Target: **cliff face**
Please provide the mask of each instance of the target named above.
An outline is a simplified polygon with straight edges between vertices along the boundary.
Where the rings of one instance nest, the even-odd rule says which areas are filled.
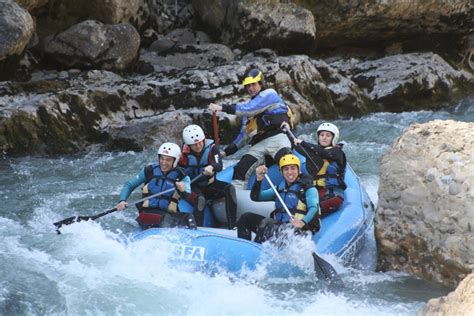
[[[409,127],[384,156],[381,163],[380,174],[379,199],[375,220],[377,241],[379,253],[379,269],[384,270],[401,270],[428,279],[451,285],[455,285],[474,269],[474,123],[468,123],[449,121],[434,121],[424,124],[416,124]]]
[[[293,2],[310,10],[314,14],[317,31],[318,45],[328,48],[335,48],[341,46],[348,46],[367,47],[372,46],[387,47],[395,42],[404,43],[405,49],[414,50],[421,50],[430,46],[432,51],[437,45],[452,49],[456,39],[472,31],[474,27],[474,7],[471,0],[450,1],[438,0],[429,1],[421,0],[395,1],[369,0],[347,1],[320,1],[294,0]]]

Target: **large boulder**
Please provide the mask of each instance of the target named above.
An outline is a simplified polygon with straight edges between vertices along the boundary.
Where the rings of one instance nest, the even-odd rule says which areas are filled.
[[[427,1],[423,0],[387,1],[360,0],[356,1],[318,1],[294,0],[293,2],[310,10],[314,15],[318,32],[318,46],[322,47],[333,48],[345,45],[364,47],[373,46],[387,46],[396,41],[402,42],[410,41],[404,45],[416,49],[429,47],[433,49],[438,48],[443,40],[448,43],[457,37],[467,33],[474,28],[474,7],[471,0],[463,0],[451,1],[439,0]],[[452,45],[447,44],[448,48],[453,49]]]
[[[433,316],[456,315],[460,316],[463,315],[472,315],[474,308],[474,274],[470,274],[465,278],[453,292],[446,296],[429,300],[426,305],[418,315],[419,316]]]
[[[10,72],[14,70],[19,59],[33,35],[35,29],[33,20],[31,16],[27,11],[11,0],[4,1],[0,1],[0,80],[4,79],[8,76]]]
[[[106,24],[114,24],[131,22],[137,19],[143,0],[90,0],[86,1],[68,0],[49,0],[48,5],[37,8],[32,12],[36,18],[39,37],[41,38],[61,32],[70,27],[85,20],[96,20]],[[23,2],[28,2],[25,0],[20,0]]]
[[[335,61],[329,64],[333,67],[339,69],[343,74],[353,80],[359,87],[363,89],[368,97],[372,100],[383,105],[384,110],[398,112],[415,110],[424,107],[436,108],[443,105],[447,101],[463,95],[474,88],[474,76],[465,71],[455,69],[437,54],[431,53],[412,53],[390,56],[375,60],[363,61],[355,59]]]
[[[378,246],[378,263],[381,270],[399,270],[408,272],[423,278],[437,281],[450,285],[455,285],[474,269],[474,123],[447,121],[434,121],[423,124],[417,124],[410,126],[383,157],[380,168],[379,203],[376,211],[375,224],[376,238]]]
[[[67,68],[75,67],[88,69],[93,68],[112,70],[124,70],[134,61],[138,54],[140,43],[140,36],[134,27],[127,23],[107,25],[97,21],[88,20],[75,25],[61,33],[54,36],[48,36],[42,42],[42,49],[45,54],[50,60]]]
[[[282,54],[295,53],[310,53],[315,50],[316,29],[313,16],[310,11],[291,3],[279,3],[279,1],[262,1],[240,0],[236,1],[216,0],[211,1],[203,0],[193,0],[193,6],[203,23],[228,46],[241,48],[247,50],[253,50],[261,48],[271,48]]]

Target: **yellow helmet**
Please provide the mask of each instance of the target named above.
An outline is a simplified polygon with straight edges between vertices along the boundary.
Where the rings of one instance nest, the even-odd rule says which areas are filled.
[[[300,171],[300,164],[301,166],[300,160],[298,157],[293,154],[286,154],[281,158],[279,162],[279,167],[281,171],[283,167],[289,165],[297,165],[299,173]]]
[[[248,71],[243,80],[242,85],[245,86],[253,83],[260,82],[263,80],[263,75],[261,71],[257,69],[252,69]]]

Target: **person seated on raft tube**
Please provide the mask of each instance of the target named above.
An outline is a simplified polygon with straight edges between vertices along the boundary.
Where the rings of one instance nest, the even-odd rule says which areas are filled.
[[[175,188],[175,190],[137,204],[139,215],[136,220],[142,229],[154,227],[188,227],[192,229],[196,228],[194,217],[192,214],[184,213],[180,213],[178,207],[178,202],[180,198],[188,199],[191,192],[190,178],[184,172],[181,168],[177,168],[178,162],[181,155],[181,150],[178,144],[168,142],[161,145],[158,150],[159,164],[152,164],[145,167],[134,177],[124,184],[120,194],[120,202],[115,206],[119,210],[124,210],[128,205],[126,201],[130,195],[139,185],[144,184],[142,189],[143,197],[152,195]]]
[[[276,209],[271,214],[271,218],[266,218],[258,214],[248,212],[243,214],[239,219],[237,226],[238,237],[244,239],[251,240],[251,232],[256,233],[255,242],[261,243],[267,240],[276,234],[287,224],[298,232],[299,230],[306,231],[310,231],[314,234],[320,230],[320,215],[318,194],[316,189],[313,185],[313,180],[311,176],[305,174],[301,174],[300,167],[301,166],[299,158],[292,154],[287,154],[280,159],[279,164],[283,179],[276,188],[281,197],[290,211],[295,216],[292,221],[278,198],[272,188],[262,191],[261,188],[265,173],[267,172],[267,168],[264,164],[256,168],[256,180],[251,191],[251,199],[255,201],[269,201],[274,200]]]
[[[317,130],[318,144],[313,144],[297,139],[294,140],[295,145],[301,146],[305,150],[301,150],[298,146],[294,147],[299,153],[306,157],[306,167],[308,171],[314,178],[314,184],[318,191],[322,216],[327,215],[336,211],[340,208],[344,200],[344,192],[346,185],[344,181],[344,177],[346,166],[346,156],[342,149],[343,144],[338,143],[340,134],[337,126],[331,123],[325,122],[320,124]]]
[[[209,104],[209,110],[214,111],[222,111],[240,116],[246,116],[248,120],[248,124],[256,124],[256,133],[252,137],[250,141],[251,146],[249,150],[239,161],[234,168],[232,182],[235,188],[246,189],[246,182],[257,166],[263,162],[266,154],[275,159],[275,154],[282,148],[291,146],[291,144],[280,128],[281,122],[290,122],[291,110],[285,104],[281,98],[274,89],[266,88],[263,79],[263,75],[261,71],[257,69],[251,69],[245,74],[242,84],[244,86],[251,98],[248,102],[239,103],[235,105],[226,105],[222,106],[214,103]],[[235,143],[225,150],[226,155],[233,154],[238,149]]]
[[[232,184],[216,179],[216,173],[223,169],[223,164],[219,146],[215,144],[213,140],[205,138],[204,132],[200,126],[192,124],[184,128],[182,135],[184,143],[181,158],[179,161],[179,166],[185,169],[185,174],[194,179],[202,174],[199,180],[192,184],[192,196],[196,194],[202,194],[209,201],[223,197],[225,200],[228,228],[231,229],[236,225],[236,208],[237,210],[235,189]],[[197,225],[202,226],[202,213],[196,213]],[[199,207],[198,210],[202,211],[204,207]]]

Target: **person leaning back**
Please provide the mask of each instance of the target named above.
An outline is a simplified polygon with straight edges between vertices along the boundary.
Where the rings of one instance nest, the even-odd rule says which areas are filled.
[[[245,189],[248,179],[257,166],[263,162],[266,154],[274,158],[280,149],[291,146],[290,142],[280,128],[282,122],[290,122],[291,111],[274,89],[266,88],[264,84],[262,71],[256,69],[252,69],[246,73],[242,83],[251,98],[246,102],[223,106],[213,103],[209,104],[209,110],[214,111],[223,111],[228,113],[246,117],[249,125],[256,124],[256,132],[252,137],[250,141],[251,146],[249,150],[239,161],[234,168],[232,182],[236,188]],[[232,152],[226,151],[227,154]]]

